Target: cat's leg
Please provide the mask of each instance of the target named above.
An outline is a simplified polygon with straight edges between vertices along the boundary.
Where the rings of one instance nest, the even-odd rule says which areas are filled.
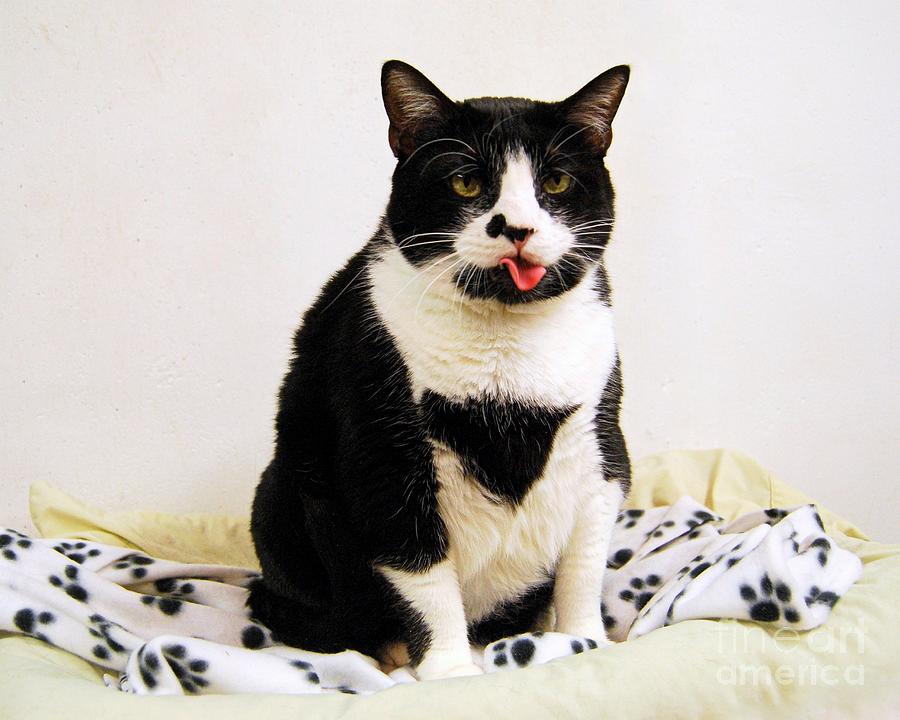
[[[408,607],[409,650],[419,678],[427,679],[481,674],[482,669],[472,663],[464,608],[456,570],[452,559],[446,558],[420,571],[409,571],[383,566],[378,568]]]
[[[556,615],[556,631],[591,638],[602,644],[607,640],[601,616],[601,587],[606,564],[612,530],[623,499],[622,489],[618,481],[605,481],[602,477],[591,480],[595,490],[593,496],[580,508],[573,533],[562,553],[557,570],[554,591],[554,604]]]

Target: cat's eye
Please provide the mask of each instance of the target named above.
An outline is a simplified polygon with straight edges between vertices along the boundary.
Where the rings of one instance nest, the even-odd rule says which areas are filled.
[[[543,191],[554,196],[565,192],[569,189],[572,177],[564,173],[557,173],[545,179],[542,185]]]
[[[482,190],[482,184],[479,178],[473,175],[464,175],[458,174],[452,176],[450,182],[451,188],[458,196],[469,199],[474,198],[480,195]]]

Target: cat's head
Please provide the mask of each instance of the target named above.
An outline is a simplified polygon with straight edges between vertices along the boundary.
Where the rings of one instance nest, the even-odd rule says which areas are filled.
[[[627,65],[609,69],[562,102],[543,102],[514,98],[479,98],[454,103],[420,72],[400,61],[388,61],[382,69],[383,98],[389,119],[389,142],[397,161],[386,219],[393,240],[409,263],[453,284],[465,296],[514,304],[556,297],[578,284],[601,260],[613,223],[613,190],[603,161],[612,138],[611,125],[630,77]]]

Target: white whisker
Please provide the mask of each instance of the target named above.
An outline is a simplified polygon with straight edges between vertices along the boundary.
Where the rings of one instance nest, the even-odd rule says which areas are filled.
[[[589,221],[573,226],[569,229],[574,231],[579,229],[597,226],[612,225],[614,221],[611,217],[607,219]]]
[[[565,144],[578,135],[583,132],[590,129],[594,126],[586,125],[572,133],[564,140],[557,145],[551,148],[551,152],[558,152]]]
[[[423,233],[419,233],[408,236],[396,242],[399,247],[406,247],[405,243],[410,240],[415,239],[420,237],[431,236],[454,236],[458,233],[446,232],[427,232]]]
[[[419,151],[432,144],[440,142],[457,142],[465,146],[473,153],[478,154],[476,150],[467,143],[457,138],[444,137],[429,141],[420,146],[406,159],[401,167],[405,167]]]
[[[424,299],[425,296],[432,286],[444,275],[449,271],[453,270],[456,267],[465,262],[464,258],[460,258],[451,265],[443,270],[434,278],[430,282],[420,296],[413,315],[417,318],[421,303]],[[450,255],[446,257],[454,257]]]
[[[449,242],[449,240],[444,239],[442,240],[437,240],[420,242],[402,246],[403,249],[410,249],[418,247],[431,245],[438,244],[445,244]]]
[[[430,164],[441,157],[454,155],[458,155],[464,157],[473,161],[473,164],[478,159],[466,153],[459,151],[447,151],[449,152],[440,153],[430,158],[421,169],[420,173],[423,174]]]
[[[390,308],[395,300],[416,280],[423,274],[429,271],[438,265],[447,260],[454,257],[455,253],[451,253],[441,257],[431,264],[415,273],[404,285],[390,300],[386,306],[386,310]]]
[[[368,267],[368,264],[364,264],[363,266],[340,291],[320,312],[322,313],[334,304],[344,293],[360,276]]]

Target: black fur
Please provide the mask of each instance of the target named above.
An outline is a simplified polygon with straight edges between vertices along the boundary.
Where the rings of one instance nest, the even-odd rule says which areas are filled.
[[[452,237],[418,246],[413,235],[458,231],[473,215],[489,211],[496,199],[507,152],[523,147],[535,161],[535,178],[565,171],[576,185],[560,198],[541,193],[540,204],[570,225],[613,218],[613,191],[602,159],[609,140],[573,120],[589,86],[562,104],[487,98],[454,103],[406,66],[393,62],[384,66],[385,102],[391,122],[389,140],[398,158],[390,201],[380,230],[325,286],[294,337],[294,355],[280,391],[274,456],[259,484],[252,510],[252,532],[263,575],[251,588],[249,603],[253,617],[271,629],[277,639],[312,651],[333,652],[351,648],[374,656],[387,642],[406,640],[415,663],[429,644],[428,629],[374,568],[379,565],[415,572],[424,570],[447,556],[447,533],[437,509],[437,490],[430,438],[440,439],[458,451],[479,483],[503,502],[518,503],[541,474],[557,428],[576,408],[536,408],[478,400],[463,406],[428,391],[419,405],[413,399],[409,376],[396,345],[372,308],[365,267],[386,243],[396,242],[410,263],[422,267],[452,250]],[[601,259],[610,227],[581,237],[568,262],[555,265],[532,292],[519,292],[504,269],[463,268],[455,279],[468,295],[510,303],[535,302],[564,293],[598,265],[597,293],[608,302],[608,286]],[[512,598],[470,631],[482,643],[529,629],[552,595],[552,580],[518,598]],[[628,483],[628,457],[617,421],[621,392],[618,368],[596,412],[597,437],[610,478]],[[433,112],[409,119],[390,91],[391,73],[402,71],[432,94]],[[448,191],[448,176],[477,173],[483,184],[482,196],[469,201]],[[494,230],[519,237],[500,215]],[[473,161],[455,153],[467,147],[474,149]],[[627,82],[627,71],[619,68],[613,80]]]
[[[450,401],[431,391],[426,391],[420,403],[424,422],[430,436],[446,444],[464,459],[467,471],[492,495],[514,503],[520,502],[532,485],[542,474],[557,430],[560,426],[577,408],[536,408],[513,402],[501,402],[488,398],[461,403]]]

